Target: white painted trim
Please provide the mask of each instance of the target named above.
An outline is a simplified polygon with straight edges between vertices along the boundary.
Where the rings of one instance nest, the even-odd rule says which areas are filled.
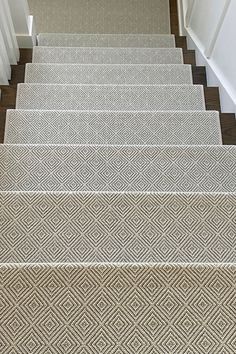
[[[0,29],[7,51],[7,53],[10,64],[16,64],[18,59],[18,55],[17,51],[15,47],[15,44],[12,38],[13,38],[14,34],[11,33],[12,28],[10,28],[9,23],[7,7],[5,1],[6,0],[4,0],[0,2]]]
[[[36,34],[33,16],[30,15],[29,5],[27,0],[8,0],[9,2],[11,14],[16,34],[17,41],[20,48],[32,48],[36,43]]]
[[[222,72],[216,65],[214,62],[206,57],[204,48],[201,44],[194,32],[189,28],[187,30],[187,34],[188,48],[196,50],[196,57],[197,65],[201,65],[206,67],[207,77],[209,87],[210,86],[215,86],[219,87],[221,100],[221,106],[222,112],[226,113],[230,113],[234,112],[236,115],[236,98],[234,94],[230,84]]]
[[[20,48],[33,48],[35,45],[36,47],[36,33],[35,29],[34,20],[33,16],[29,15],[28,18],[29,32],[26,34],[16,34],[17,41]]]
[[[221,15],[216,28],[214,32],[213,38],[212,38],[208,48],[207,47],[205,51],[205,55],[207,58],[211,58],[213,52],[218,38],[220,32],[222,27],[227,13],[231,2],[231,0],[225,0],[225,4]]]
[[[5,74],[8,79],[10,79],[11,75],[11,70],[10,63],[7,51],[7,49],[5,45],[4,39],[0,30],[0,49],[1,47],[0,55],[1,59]]]
[[[8,82],[9,77],[8,79],[6,68],[4,63],[0,55],[0,85],[6,85],[10,84]]]

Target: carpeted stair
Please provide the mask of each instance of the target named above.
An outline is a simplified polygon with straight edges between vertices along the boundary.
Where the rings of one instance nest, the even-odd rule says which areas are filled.
[[[33,51],[33,63],[46,63],[79,64],[152,64],[183,64],[183,51],[179,48],[132,48],[126,47],[126,48],[92,47],[88,48],[84,47],[49,47],[46,46],[42,47],[35,47]]]
[[[38,37],[38,45],[33,52],[33,63],[27,65],[25,83],[18,85],[16,109],[8,111],[4,143],[0,149],[0,354],[236,354],[236,147],[222,145],[219,112],[206,111],[204,92],[202,85],[193,85],[191,66],[183,64],[183,51],[175,46],[175,39],[169,30],[169,0],[94,1],[70,0],[70,6],[63,0],[40,1],[29,0],[42,32]]]
[[[39,46],[67,47],[122,47],[159,48],[171,48],[175,47],[175,39],[174,35],[166,34],[102,34],[80,34],[46,33],[41,33],[38,37],[38,42]]]
[[[112,145],[116,144],[121,145],[198,145],[221,145],[222,143],[220,120],[218,112],[210,111],[132,111],[128,112],[116,111],[69,111],[23,110],[17,109],[7,111],[5,134],[5,143],[10,144],[92,144],[102,145],[103,144]]]
[[[1,145],[0,150],[0,190],[31,191],[112,191],[191,192],[236,192],[236,146],[154,146],[102,145],[98,146],[94,145]]]
[[[180,110],[205,110],[205,104],[203,87],[199,85],[109,85],[53,84],[31,84],[26,83],[18,85],[18,89],[16,105],[16,109],[24,109],[67,110],[99,110],[120,111],[122,110],[133,111]]]
[[[126,84],[130,85],[134,84],[143,85],[152,85],[181,84],[193,84],[191,65],[164,65],[150,64],[146,65],[136,64],[122,64],[109,64],[85,64],[81,65],[77,64],[27,64],[26,66],[25,83],[64,84],[76,84],[79,82],[82,84]]]

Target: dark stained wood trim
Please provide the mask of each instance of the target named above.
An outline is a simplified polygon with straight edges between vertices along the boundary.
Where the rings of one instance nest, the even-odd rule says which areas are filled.
[[[4,139],[5,126],[6,116],[6,109],[0,107],[0,143],[3,143]]]
[[[179,35],[179,29],[178,12],[177,1],[175,0],[170,0],[170,14],[171,32],[172,34]]]
[[[16,100],[17,84],[24,82],[25,68],[25,64],[32,61],[32,49],[20,49],[20,59],[18,65],[12,65],[12,74],[11,79],[9,82],[9,86],[0,86],[1,91],[0,110],[0,143],[3,143],[6,117],[6,113],[7,109],[14,109],[15,107]]]
[[[184,64],[190,64],[194,66],[196,66],[196,60],[195,51],[193,50],[183,50]]]
[[[192,64],[192,69],[193,83],[196,84],[200,85],[207,86],[206,68],[203,66],[193,66]]]
[[[211,110],[221,112],[220,99],[219,92],[219,88],[217,87],[204,87],[205,98],[206,108],[207,110]]]
[[[187,50],[187,38],[184,36],[175,36],[175,43],[177,48],[181,48],[185,50]]]
[[[228,145],[236,145],[236,123],[235,114],[231,113],[221,113],[220,117],[222,133],[223,144]]]

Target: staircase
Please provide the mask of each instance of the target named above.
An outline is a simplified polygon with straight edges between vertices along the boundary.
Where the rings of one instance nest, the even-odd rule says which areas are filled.
[[[38,36],[38,46],[33,49],[33,63],[26,64],[25,83],[18,85],[16,109],[7,111],[4,145],[0,145],[0,295],[0,354],[232,354],[236,354],[236,147],[222,145],[219,112],[206,110],[203,86],[193,84],[191,65],[183,64],[183,51],[175,46],[175,37],[166,31],[168,23],[163,6],[163,24],[159,13],[157,17],[161,34],[148,33],[147,23],[141,23],[142,33],[123,34],[117,23],[109,34],[59,33],[43,33]],[[43,22],[45,17],[39,12],[40,26],[52,26]],[[130,24],[138,25],[136,16]],[[36,10],[38,1],[32,0]]]

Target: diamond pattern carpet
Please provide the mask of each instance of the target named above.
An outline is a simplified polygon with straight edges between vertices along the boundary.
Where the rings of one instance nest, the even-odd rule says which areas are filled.
[[[33,52],[33,63],[27,66],[25,83],[18,85],[16,109],[8,111],[4,144],[0,146],[0,354],[236,354],[236,146],[222,146],[220,118],[219,112],[206,111],[204,87],[194,84],[190,65],[183,65],[183,50],[175,47],[175,37],[170,35],[169,0],[29,0],[39,32],[38,45]]]
[[[38,35],[38,42],[39,46],[67,47],[121,47],[158,48],[171,48],[175,47],[175,38],[173,35],[145,34],[125,34],[121,35],[117,34],[105,34],[101,35],[93,34],[67,34],[59,33],[61,34],[49,33],[43,33]]]
[[[40,352],[42,347],[45,353],[109,353],[177,353],[213,353],[218,354],[235,352],[236,333],[234,316],[236,292],[235,283],[235,265],[196,265],[182,266],[169,264],[155,265],[136,264],[126,265],[100,264],[84,265],[61,265],[52,266],[48,265],[1,265],[0,275],[5,277],[5,285],[2,295],[3,310],[1,318],[4,330],[1,342],[6,352],[10,353],[13,342],[17,349],[17,353]]]
[[[0,261],[8,263],[21,263],[30,262],[34,263],[61,262],[148,262],[201,263],[236,262],[235,250],[236,216],[236,194],[187,193],[108,193],[22,192],[0,192],[0,199],[1,205],[0,214],[3,225],[0,237],[1,248],[0,253]]]
[[[94,144],[101,145],[105,144],[110,145],[178,145],[221,145],[222,143],[220,120],[218,112],[208,111],[176,111],[136,112],[76,111],[49,111],[27,110],[9,110],[7,114],[5,133],[5,143],[12,144]]]
[[[155,84],[159,85],[168,84],[193,84],[191,65],[141,65],[127,64],[123,65],[119,64],[88,65],[58,64],[27,64],[26,66],[25,83],[76,84],[79,82],[82,84],[131,84],[150,85]]]
[[[183,51],[179,48],[128,48],[130,47],[122,48],[86,47],[80,48],[72,47],[33,47],[33,63],[41,63],[88,64],[88,63],[93,64],[183,64]]]
[[[16,108],[21,109],[69,110],[103,110],[116,111],[125,110],[129,111],[184,110],[205,110],[205,105],[204,94],[202,86],[198,85],[104,85],[86,85],[52,84],[28,84],[24,83],[18,85]]]
[[[146,191],[162,192],[166,191],[171,192],[236,192],[236,146],[121,146],[115,145],[109,146],[79,145],[3,145],[0,148],[0,190],[5,191],[9,190],[46,191]]]

